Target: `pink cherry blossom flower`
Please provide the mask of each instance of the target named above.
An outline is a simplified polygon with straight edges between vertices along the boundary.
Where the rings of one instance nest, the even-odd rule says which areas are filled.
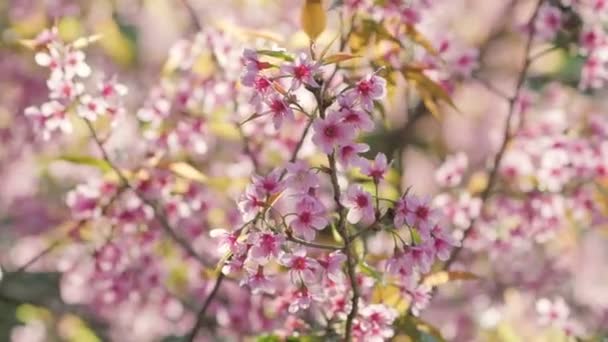
[[[349,143],[339,147],[337,151],[337,159],[343,167],[347,167],[353,165],[360,165],[361,163],[359,154],[369,151],[369,145],[362,143]]]
[[[465,153],[459,153],[454,155],[448,156],[445,161],[436,171],[435,175],[435,179],[440,186],[447,187],[454,187],[460,184],[462,180],[464,173],[468,166],[468,159]]]
[[[388,170],[388,164],[386,155],[382,153],[378,153],[373,161],[365,159],[360,159],[361,172],[365,175],[372,178],[375,183],[379,183],[380,180],[384,179],[384,176]]]
[[[77,109],[78,115],[84,118],[89,120],[94,121],[99,117],[105,114],[107,109],[106,103],[103,99],[99,98],[94,98],[89,95],[83,95],[80,99],[80,103]]]
[[[410,276],[415,265],[414,266],[412,259],[406,254],[404,250],[400,249],[395,249],[393,256],[387,260],[386,266],[386,270],[389,274],[398,275],[406,275]]]
[[[318,63],[310,61],[308,55],[305,53],[301,53],[292,64],[288,65],[284,65],[281,69],[285,73],[292,77],[292,81],[291,90],[295,90],[299,88],[303,84],[307,85],[314,88],[318,88],[319,84],[315,81],[314,77],[318,72],[319,67]]]
[[[307,257],[307,253],[305,249],[301,248],[289,253],[283,253],[279,259],[280,263],[289,269],[289,274],[291,281],[295,284],[299,284],[303,282],[307,284],[313,284],[319,281],[320,273],[320,264],[314,259]]]
[[[293,314],[301,310],[305,310],[309,308],[313,301],[318,301],[322,300],[321,296],[308,290],[310,289],[307,286],[303,285],[291,293],[289,303],[288,312]]]
[[[402,196],[396,203],[394,209],[395,214],[394,219],[394,224],[396,228],[402,227],[406,222],[406,217],[411,213],[413,209],[410,205],[407,196]]]
[[[595,89],[602,87],[608,80],[608,55],[607,51],[600,51],[602,52],[595,51],[586,60],[581,71],[581,76],[579,84],[579,89],[586,89],[590,88]]]
[[[351,185],[344,195],[344,206],[349,209],[347,216],[348,222],[355,224],[361,222],[368,224],[374,221],[375,215],[371,194],[363,190],[360,185]]]
[[[238,202],[238,206],[239,210],[243,216],[243,221],[249,221],[255,218],[266,206],[266,196],[258,187],[251,185],[246,190],[240,197]]]
[[[80,95],[84,92],[84,86],[82,83],[73,81],[74,80],[59,78],[52,78],[47,81],[47,85],[50,91],[49,98],[52,99],[70,101],[74,99]]]
[[[79,219],[87,219],[99,216],[101,212],[100,203],[100,198],[101,194],[98,187],[92,184],[81,184],[72,191],[68,193],[66,200],[67,205],[69,206],[74,216]]]
[[[538,318],[540,325],[553,325],[559,327],[566,323],[567,320],[570,313],[570,310],[563,298],[559,297],[552,301],[543,297],[536,302],[536,310],[539,316]]]
[[[256,51],[251,49],[245,49],[243,52],[243,62],[245,66],[245,69],[241,77],[241,83],[246,86],[250,87],[253,86],[254,81],[259,72],[260,71],[270,66],[270,64],[265,62],[260,61],[258,55]]]
[[[445,261],[449,259],[452,247],[459,246],[459,243],[455,241],[452,237],[441,229],[439,225],[435,225],[431,232],[433,238],[432,241],[432,246],[438,259],[442,261]]]
[[[425,273],[429,272],[433,263],[434,252],[434,247],[431,241],[427,240],[421,244],[413,246],[408,247],[406,252],[406,256],[411,259],[411,263],[417,267],[421,271],[419,272]]]
[[[398,314],[396,310],[382,304],[370,304],[362,308],[356,323],[361,323],[361,330],[364,336],[360,336],[360,341],[375,341],[380,342],[388,340],[394,335],[394,331],[392,325],[395,320],[398,316]]]
[[[274,95],[268,98],[266,103],[269,109],[275,129],[279,129],[282,125],[283,121],[286,120],[290,122],[294,122],[294,115],[293,111],[285,99],[278,95]]]
[[[250,268],[246,268],[248,276],[240,281],[240,286],[244,286],[247,285],[251,290],[253,294],[259,294],[264,293],[273,295],[275,292],[274,284],[272,279],[264,274],[264,268],[261,266]]]
[[[332,281],[338,283],[342,282],[345,278],[342,269],[342,267],[347,258],[342,252],[338,250],[331,253],[322,258],[318,261],[325,271],[326,276]]]
[[[252,245],[249,252],[250,258],[253,261],[259,264],[266,264],[271,258],[278,259],[284,239],[283,236],[271,233],[262,233],[254,232],[249,235],[248,243]]]
[[[375,74],[370,74],[356,84],[354,90],[358,96],[361,102],[362,108],[371,113],[373,106],[373,101],[382,99],[385,95],[386,91],[386,80],[380,77]]]
[[[285,183],[281,179],[281,175],[283,171],[280,169],[276,169],[262,177],[255,175],[253,177],[253,185],[259,193],[265,194],[267,196],[275,195],[282,191],[285,187]]]
[[[579,39],[581,53],[587,55],[592,52],[603,46],[607,43],[607,39],[606,34],[603,28],[599,26],[595,25],[590,27],[586,27],[581,31]]]
[[[231,274],[238,273],[244,269],[245,267],[245,263],[247,260],[247,254],[243,254],[241,255],[235,255],[227,261],[226,261],[222,267],[222,273],[225,275],[229,275]]]
[[[308,196],[303,196],[297,203],[295,207],[295,211],[289,224],[295,233],[308,241],[314,240],[317,230],[323,230],[329,223],[325,213],[325,209],[321,203],[317,200]]]
[[[229,252],[235,255],[240,255],[246,250],[246,246],[238,240],[240,236],[240,232],[237,231],[233,232],[229,232],[223,229],[214,229],[209,232],[210,237],[219,239],[219,246],[218,248],[219,254],[223,256]]]
[[[285,184],[290,188],[297,191],[297,192],[306,193],[311,189],[319,187],[319,179],[316,173],[312,171],[307,163],[302,160],[298,160],[292,163],[289,163],[286,165],[287,175],[285,179]]]
[[[405,221],[409,226],[414,227],[414,226],[424,235],[428,235],[428,234],[436,222],[436,219],[438,214],[436,210],[431,207],[428,198],[424,199],[414,196],[408,196],[407,203],[408,212],[405,217]]]
[[[561,27],[562,23],[562,15],[560,10],[556,7],[547,4],[543,4],[538,13],[535,24],[535,29],[537,34],[540,38],[549,40],[553,38],[557,33]]]
[[[417,287],[411,290],[406,290],[406,294],[407,293],[411,299],[411,310],[413,315],[418,316],[423,309],[427,307],[430,301],[431,297],[431,292],[432,288],[427,285],[422,284]]]
[[[342,108],[339,112],[343,122],[350,125],[354,129],[366,132],[371,132],[374,128],[374,123],[369,114],[361,111],[349,108]]]
[[[450,59],[449,64],[452,68],[454,73],[463,77],[470,77],[474,70],[478,68],[479,51],[475,48],[471,48],[458,52],[460,53],[453,53]]]
[[[51,101],[43,104],[40,108],[32,107],[26,108],[24,114],[34,122],[35,128],[42,131],[43,139],[48,140],[54,132],[59,131],[66,134],[72,132],[72,125],[67,112],[67,108],[58,101]]]
[[[332,112],[324,119],[316,119],[313,124],[314,131],[313,142],[324,152],[328,154],[332,153],[333,149],[338,146],[350,143],[354,137],[354,131],[346,124],[342,122],[340,117],[336,112]]]

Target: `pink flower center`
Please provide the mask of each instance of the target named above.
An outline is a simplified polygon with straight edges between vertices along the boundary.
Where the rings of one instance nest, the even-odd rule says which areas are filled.
[[[372,87],[371,82],[367,81],[362,81],[358,83],[357,88],[358,92],[363,95],[368,95],[371,91]]]
[[[311,221],[311,213],[307,211],[306,211],[299,214],[299,219],[302,223],[307,224],[309,224]]]
[[[424,206],[421,206],[416,209],[415,213],[418,219],[419,218],[421,220],[425,220],[428,218],[429,212],[429,208]]]
[[[306,269],[306,265],[307,263],[305,258],[303,257],[295,257],[292,263],[292,268],[298,270],[304,270]]]
[[[336,138],[338,135],[339,128],[334,124],[330,124],[325,127],[323,131],[324,135],[328,138]]]
[[[365,195],[361,194],[357,196],[355,201],[356,201],[357,206],[361,208],[368,206],[369,202],[367,197]]]
[[[309,77],[311,73],[311,71],[309,67],[305,65],[299,65],[294,68],[294,74],[295,78],[300,79],[300,80],[304,78]]]

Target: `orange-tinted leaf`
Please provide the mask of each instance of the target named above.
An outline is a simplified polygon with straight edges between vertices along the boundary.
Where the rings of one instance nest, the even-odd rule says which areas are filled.
[[[438,53],[433,44],[412,25],[407,23],[405,26],[405,34],[414,42],[423,47],[430,53],[433,55],[437,55]]]
[[[326,14],[322,4],[322,0],[305,0],[301,13],[301,25],[304,32],[308,35],[311,40],[315,40],[326,28]]]

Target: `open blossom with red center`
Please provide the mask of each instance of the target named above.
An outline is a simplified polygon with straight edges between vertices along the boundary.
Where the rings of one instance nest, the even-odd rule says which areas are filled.
[[[334,148],[352,142],[354,135],[354,130],[342,121],[340,115],[336,112],[330,112],[325,119],[316,119],[313,124],[314,131],[313,142],[324,152],[328,154],[332,153]]]
[[[374,160],[360,159],[359,163],[361,168],[361,172],[365,175],[373,179],[375,183],[377,183],[384,178],[385,175],[388,170],[388,164],[386,155],[382,153],[378,153]]]
[[[296,235],[301,237],[308,241],[312,241],[315,237],[316,231],[324,229],[328,225],[329,221],[326,217],[326,213],[323,204],[316,199],[305,195],[296,203],[294,215],[291,217],[290,226]]]
[[[285,99],[278,95],[273,95],[266,101],[275,129],[279,129],[285,120],[292,122],[294,119],[294,114],[288,103]]]
[[[369,145],[362,143],[349,143],[344,145],[340,146],[337,152],[337,158],[341,165],[345,167],[353,165],[361,165],[361,158],[359,154],[369,151]]]
[[[361,222],[368,224],[374,221],[375,216],[373,200],[371,194],[365,191],[358,185],[351,185],[344,194],[344,206],[348,208],[347,220],[351,223],[355,224]]]
[[[353,90],[357,95],[360,102],[362,106],[366,111],[371,112],[373,107],[373,101],[382,99],[386,93],[386,80],[374,74],[370,74],[363,79],[358,82]]]
[[[280,258],[280,263],[289,269],[290,280],[296,285],[302,282],[309,284],[314,284],[319,281],[321,274],[321,268],[319,264],[315,259],[308,257],[305,249],[298,249],[291,253],[284,253]]]
[[[319,85],[314,78],[319,71],[319,66],[316,62],[310,61],[309,56],[305,53],[301,53],[292,64],[282,66],[282,72],[283,72],[292,77],[292,81],[291,90],[295,90],[299,88],[303,84],[318,89]]]
[[[274,259],[278,258],[281,250],[281,247],[284,241],[284,237],[283,236],[271,233],[251,233],[249,237],[248,241],[252,246],[249,252],[251,260],[259,264],[266,264],[270,259]]]

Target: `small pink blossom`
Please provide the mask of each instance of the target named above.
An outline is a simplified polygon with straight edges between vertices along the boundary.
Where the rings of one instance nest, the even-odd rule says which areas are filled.
[[[335,112],[331,112],[325,119],[316,119],[313,124],[314,132],[313,141],[324,153],[331,154],[334,148],[352,142],[354,135],[354,131],[346,124],[341,121],[341,117]]]
[[[295,211],[289,224],[290,226],[297,235],[303,237],[305,240],[310,241],[314,240],[317,230],[323,230],[329,223],[325,213],[325,209],[321,203],[313,198],[304,195],[297,203],[295,207]]]
[[[361,221],[367,224],[372,223],[375,217],[374,207],[371,194],[363,190],[360,185],[351,185],[344,195],[344,204],[349,210],[347,216],[348,222],[355,224],[361,222]]]
[[[266,195],[257,187],[253,186],[249,186],[239,199],[238,203],[238,207],[240,211],[243,216],[243,221],[249,221],[255,218],[266,206]]]
[[[275,195],[282,191],[285,187],[285,183],[281,179],[281,175],[283,171],[280,169],[276,169],[262,177],[255,175],[253,177],[253,185],[259,193],[265,194],[267,196]]]
[[[319,260],[319,264],[323,267],[328,278],[332,281],[338,283],[344,280],[344,274],[342,270],[342,267],[347,258],[342,252],[338,250],[331,253],[324,257]]]
[[[549,40],[553,38],[557,33],[561,27],[562,23],[562,15],[560,10],[556,7],[550,5],[544,4],[539,10],[536,20],[535,25],[535,29],[537,34],[540,38]]]
[[[343,122],[349,125],[353,128],[365,132],[371,132],[374,128],[374,123],[369,114],[358,110],[348,108],[344,108],[339,111]]]
[[[107,107],[106,103],[103,99],[99,98],[94,98],[88,95],[83,95],[80,99],[80,103],[77,109],[78,115],[86,119],[91,121],[95,121],[98,117],[102,116],[106,113]]]
[[[249,252],[251,260],[259,264],[266,264],[271,258],[278,258],[281,250],[281,247],[284,241],[284,237],[273,233],[258,233],[256,232],[249,235],[248,243],[252,245]]]
[[[25,109],[25,115],[33,121],[36,128],[37,129],[42,131],[42,135],[45,140],[48,140],[54,132],[59,131],[63,133],[71,133],[73,128],[67,112],[67,108],[58,101],[51,101],[43,104],[40,108],[34,107],[29,107]]]
[[[317,188],[319,185],[319,180],[317,174],[313,172],[308,164],[302,160],[298,160],[292,163],[288,163],[286,166],[287,174],[285,181],[285,184],[290,188],[295,190],[299,192],[306,193],[311,189]]]
[[[319,67],[317,63],[310,61],[308,55],[302,52],[292,64],[283,66],[282,71],[292,77],[292,81],[291,90],[295,90],[299,88],[303,84],[314,88],[318,88],[319,84],[315,81],[314,77],[318,72]]]
[[[349,143],[339,147],[337,151],[337,158],[342,166],[347,167],[353,165],[360,165],[361,163],[359,154],[369,151],[369,145],[362,143]]]
[[[275,129],[279,129],[282,125],[285,120],[292,122],[294,121],[294,115],[293,111],[289,106],[286,100],[282,97],[278,95],[273,95],[266,101]]]
[[[271,294],[271,295],[275,293],[275,287],[274,289],[273,279],[269,277],[264,274],[264,269],[261,265],[250,269],[246,267],[247,273],[249,275],[240,282],[240,286],[244,286],[247,285],[251,290],[253,294],[260,294],[262,293]]]
[[[291,281],[295,284],[299,284],[303,282],[307,284],[314,284],[319,281],[320,271],[320,264],[314,259],[307,257],[305,249],[301,248],[296,250],[290,254],[288,253],[283,253],[279,260],[281,264],[288,268]]]
[[[545,325],[563,326],[566,322],[570,313],[570,310],[563,298],[559,297],[552,301],[543,297],[536,302],[536,310],[539,316],[538,319],[540,324]]]
[[[378,153],[373,161],[365,159],[361,159],[360,165],[361,167],[361,172],[365,175],[372,178],[375,183],[379,183],[380,180],[384,179],[385,174],[388,170],[388,164],[386,155],[382,153]]]
[[[431,299],[431,292],[432,288],[430,286],[422,284],[415,288],[411,290],[406,290],[406,294],[407,293],[411,299],[411,305],[410,303],[412,314],[418,316],[423,309],[427,307]]]
[[[353,91],[357,94],[362,106],[366,111],[371,112],[373,107],[373,101],[382,99],[386,93],[386,80],[380,77],[375,74],[370,74],[356,84]]]
[[[440,186],[447,187],[454,187],[460,184],[462,181],[463,176],[468,166],[468,159],[465,153],[459,153],[454,155],[448,156],[443,164],[439,167],[435,173],[435,179]]]

